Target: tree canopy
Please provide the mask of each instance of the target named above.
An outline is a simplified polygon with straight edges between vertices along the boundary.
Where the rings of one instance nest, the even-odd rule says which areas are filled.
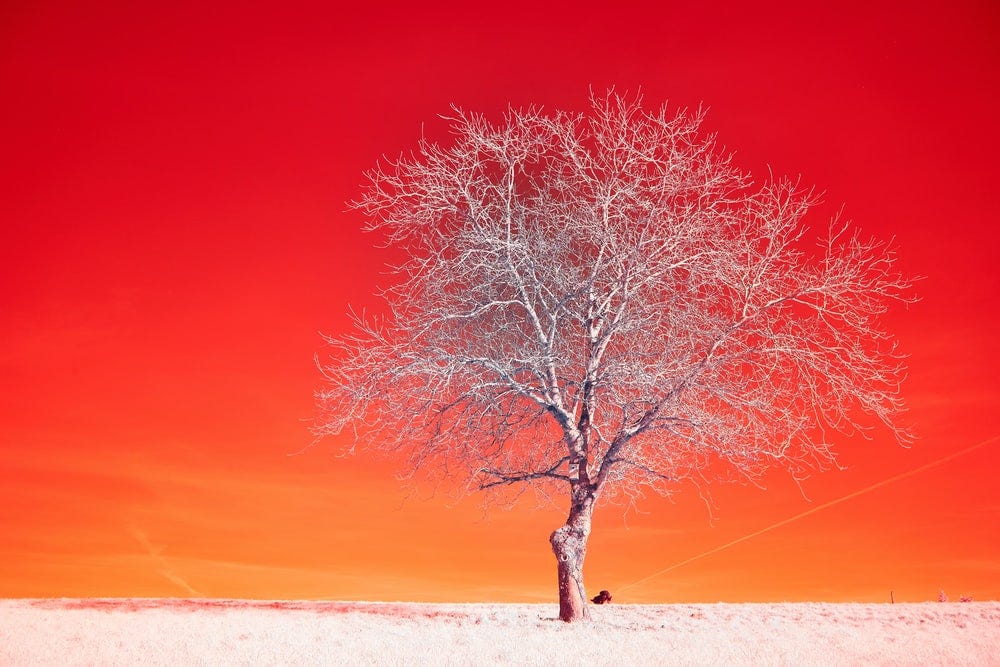
[[[329,339],[331,355],[320,365],[327,381],[318,395],[320,436],[351,429],[358,441],[382,450],[404,452],[409,469],[430,469],[482,490],[521,483],[590,488],[596,494],[632,497],[649,487],[668,492],[677,481],[701,475],[713,461],[750,478],[775,465],[798,475],[833,462],[832,433],[851,433],[880,422],[905,439],[898,421],[903,361],[879,319],[891,301],[908,300],[909,281],[898,274],[889,244],[860,236],[848,223],[835,220],[818,236],[804,219],[817,197],[794,181],[772,178],[758,185],[701,129],[703,112],[645,110],[640,100],[611,95],[594,99],[587,114],[510,109],[498,123],[455,107],[449,143],[421,140],[413,154],[384,161],[367,174],[368,185],[354,206],[366,216],[369,228],[407,256],[382,294],[388,310],[382,318],[355,317],[355,332]]]

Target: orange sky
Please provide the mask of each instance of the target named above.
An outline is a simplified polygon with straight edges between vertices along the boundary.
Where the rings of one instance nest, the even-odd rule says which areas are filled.
[[[6,3],[0,10],[0,72],[2,145],[0,288],[0,596],[182,596],[412,600],[555,601],[555,568],[546,537],[563,520],[565,508],[524,506],[483,516],[476,497],[453,501],[445,489],[408,492],[394,479],[392,462],[334,459],[323,445],[290,458],[308,442],[319,332],[342,332],[348,303],[368,305],[385,259],[344,206],[378,156],[407,149],[422,131],[441,137],[449,102],[495,115],[509,103],[585,109],[588,89],[643,90],[648,101],[711,108],[706,125],[755,173],[799,174],[828,193],[812,220],[821,226],[839,206],[868,233],[896,237],[903,271],[923,276],[920,304],[890,316],[912,366],[904,391],[919,441],[906,450],[885,437],[842,443],[843,471],[815,475],[804,487],[811,502],[782,474],[765,480],[768,488],[715,486],[711,516],[696,492],[686,488],[671,502],[653,497],[625,518],[616,507],[599,507],[585,571],[589,588],[609,588],[621,601],[866,600],[929,600],[945,592],[1000,599],[1000,441],[888,484],[632,586],[652,573],[998,435],[997,293],[1000,18],[995,2],[864,4],[805,10],[803,4],[613,3],[598,11],[514,1],[491,5],[398,3],[336,8],[339,3],[166,3],[140,10],[135,3]]]

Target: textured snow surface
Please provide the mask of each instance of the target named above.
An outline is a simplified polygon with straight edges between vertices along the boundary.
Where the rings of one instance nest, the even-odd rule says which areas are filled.
[[[140,599],[50,599],[41,600],[0,600],[0,665],[319,665],[490,664],[569,665],[1000,665],[1000,603],[842,604],[814,603],[659,605],[612,605],[592,607],[592,620],[571,626],[556,620],[557,605],[517,604],[434,604],[343,602]]]

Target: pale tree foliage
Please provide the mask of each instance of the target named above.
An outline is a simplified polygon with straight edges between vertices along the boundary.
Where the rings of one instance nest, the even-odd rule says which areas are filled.
[[[568,621],[586,615],[582,565],[594,502],[600,497],[632,498],[647,488],[668,493],[678,482],[724,468],[752,479],[774,465],[798,475],[833,462],[830,433],[852,433],[880,422],[905,439],[896,422],[903,366],[891,337],[880,328],[879,318],[891,300],[907,300],[909,282],[898,275],[888,244],[864,238],[837,221],[818,237],[804,223],[815,197],[790,180],[772,180],[756,186],[701,129],[702,113],[646,111],[640,102],[612,94],[594,100],[587,114],[510,109],[499,124],[455,108],[446,145],[422,140],[412,155],[376,166],[356,207],[383,238],[407,257],[384,293],[387,314],[377,318],[356,317],[356,333],[329,341],[332,353],[321,365],[327,382],[318,394],[321,436],[349,429],[359,443],[406,454],[410,469],[428,468],[482,489],[526,483],[569,498],[569,519],[551,538],[559,562],[561,617]]]

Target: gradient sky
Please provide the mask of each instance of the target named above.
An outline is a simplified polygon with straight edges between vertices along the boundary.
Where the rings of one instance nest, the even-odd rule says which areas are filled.
[[[706,124],[752,173],[798,175],[827,193],[811,219],[820,226],[840,207],[867,233],[896,239],[903,271],[927,277],[917,287],[923,301],[888,318],[911,362],[904,391],[918,442],[904,450],[884,434],[840,443],[844,470],[817,474],[800,489],[780,473],[755,486],[713,486],[711,512],[695,490],[685,489],[671,501],[651,497],[623,518],[621,508],[599,507],[585,571],[589,588],[609,588],[621,601],[882,600],[935,600],[938,593],[1000,599],[1000,442],[994,441],[638,583],[652,574],[1000,434],[1000,365],[997,353],[1000,13],[996,2],[800,3],[457,3],[270,3],[49,3],[24,0],[0,6],[0,189],[0,596],[184,596],[459,601],[556,601],[555,566],[546,538],[564,519],[565,508],[525,505],[484,516],[478,500],[423,486],[409,492],[393,477],[394,462],[335,458],[329,445],[288,457],[308,444],[319,332],[342,333],[348,304],[369,305],[386,257],[343,204],[358,192],[362,170],[413,145],[420,132],[444,138],[443,114],[452,102],[495,116],[510,103],[583,110],[590,89],[642,90],[648,103],[710,107]]]

